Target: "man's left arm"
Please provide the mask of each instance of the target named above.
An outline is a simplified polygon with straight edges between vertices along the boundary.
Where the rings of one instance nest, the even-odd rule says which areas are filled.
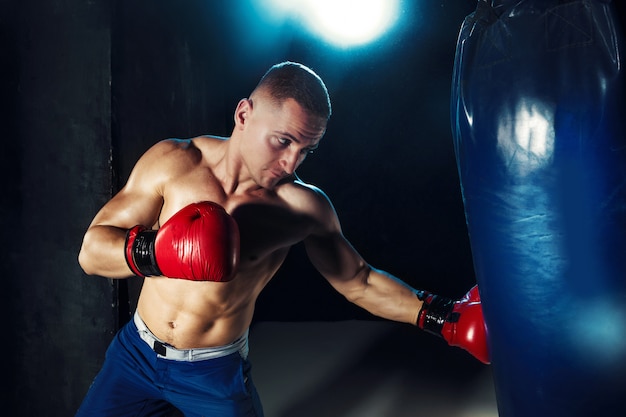
[[[415,290],[403,281],[389,273],[372,267],[359,254],[343,235],[338,219],[329,200],[319,228],[311,233],[304,242],[307,253],[312,263],[334,288],[351,302],[382,318],[412,324],[443,338],[452,346],[457,346],[466,350],[484,363],[489,363],[489,355],[487,347],[487,330],[484,322],[478,287],[474,287],[462,298],[456,301],[424,291]]]

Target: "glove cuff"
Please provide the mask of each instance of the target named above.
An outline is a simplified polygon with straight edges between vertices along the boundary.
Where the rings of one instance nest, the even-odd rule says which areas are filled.
[[[423,305],[418,315],[417,324],[421,329],[438,336],[442,336],[442,330],[446,321],[451,322],[457,321],[459,318],[451,314],[454,307],[454,301],[448,298],[432,294],[427,293],[423,295]]]
[[[157,231],[146,229],[143,225],[138,225],[128,230],[126,237],[125,248],[125,258],[128,265],[132,272],[137,275],[143,277],[158,275],[162,275],[156,260],[154,247],[156,238]]]

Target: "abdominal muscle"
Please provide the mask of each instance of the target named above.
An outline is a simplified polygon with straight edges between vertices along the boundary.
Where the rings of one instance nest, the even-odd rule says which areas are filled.
[[[136,310],[149,329],[156,337],[178,349],[185,349],[222,346],[229,344],[244,334],[250,325],[254,310],[254,305],[259,291],[254,284],[245,286],[237,282],[237,277],[231,282],[202,282],[160,277],[147,277],[144,281]],[[247,280],[243,277],[239,277],[243,281]]]

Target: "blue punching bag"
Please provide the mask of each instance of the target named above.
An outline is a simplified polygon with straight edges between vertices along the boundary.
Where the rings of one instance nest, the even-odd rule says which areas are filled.
[[[453,79],[451,108],[454,143],[475,269],[488,330],[496,395],[500,417],[621,416],[626,408],[626,131],[619,23],[610,0],[479,0],[476,10],[464,20],[458,39]]]

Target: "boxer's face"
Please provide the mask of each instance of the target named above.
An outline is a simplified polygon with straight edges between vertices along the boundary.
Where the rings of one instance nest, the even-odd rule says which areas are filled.
[[[326,121],[309,114],[293,99],[287,99],[279,106],[259,94],[248,100],[247,104],[248,108],[244,125],[245,132],[242,153],[244,157],[244,162],[255,182],[263,188],[272,189],[283,179],[292,175],[309,153],[316,149],[326,129]]]

